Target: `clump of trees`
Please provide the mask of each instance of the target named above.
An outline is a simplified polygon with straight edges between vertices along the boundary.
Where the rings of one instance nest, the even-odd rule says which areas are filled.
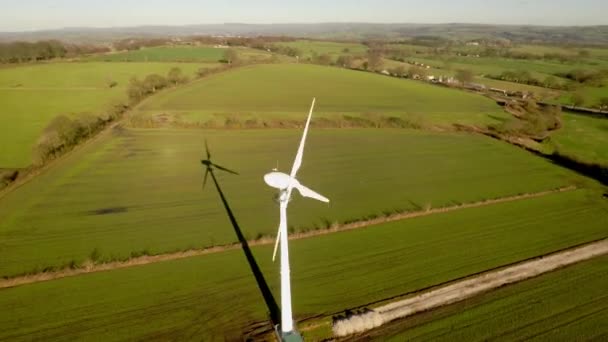
[[[382,55],[382,51],[378,49],[370,49],[367,55],[367,60],[366,69],[372,71],[379,71],[382,67],[384,63],[383,60]]]
[[[559,129],[562,125],[561,114],[561,107],[548,105],[546,106],[539,106],[535,101],[531,100],[522,104],[514,103],[508,104],[508,109],[515,117],[498,125],[490,126],[490,130],[498,133],[511,135],[527,137],[537,141],[541,141],[545,139],[549,136],[549,132]]]
[[[608,70],[586,70],[576,69],[568,72],[555,74],[560,77],[566,78],[579,83],[590,86],[603,86],[606,78],[608,78]]]
[[[139,39],[131,38],[127,38],[114,42],[113,45],[116,50],[122,51],[127,50],[127,51],[138,50],[144,47],[152,47],[165,45],[171,42],[169,39],[159,38],[152,38],[148,39],[144,38]]]
[[[76,117],[72,118],[65,115],[61,115],[54,118],[45,129],[34,148],[34,165],[42,165],[71,149],[82,141],[92,136],[121,115],[126,110],[126,106],[119,105],[113,107],[101,116],[96,116],[88,114],[82,114]]]
[[[336,65],[341,67],[348,68],[352,68],[353,66],[354,60],[353,56],[349,55],[342,55],[338,57],[336,61]]]
[[[420,78],[421,79],[425,78],[427,75],[427,70],[418,66],[411,66],[408,70],[407,75],[409,78],[414,79]]]
[[[45,40],[47,41],[29,42],[21,42],[21,41],[5,43],[0,43],[0,63],[18,63],[48,60],[58,58],[72,57],[95,53],[102,53],[111,51],[108,47],[104,46],[85,44],[75,45],[77,44],[65,44],[57,40]]]
[[[183,75],[181,68],[174,67],[168,72],[167,77],[157,74],[151,74],[147,76],[142,80],[141,80],[136,77],[131,78],[127,89],[127,93],[131,103],[137,103],[147,96],[167,87],[189,82],[188,76]]]
[[[302,51],[299,49],[294,47],[282,45],[264,45],[264,49],[272,52],[289,56],[294,57],[298,56],[302,56]]]
[[[323,54],[314,56],[312,62],[317,64],[324,65],[331,65],[332,63],[332,58],[329,54],[325,53]]]
[[[224,53],[224,57],[223,61],[226,63],[231,64],[231,65],[238,64],[240,60],[238,51],[236,49],[230,48],[231,49],[227,49]]]
[[[469,84],[473,81],[474,77],[473,71],[465,69],[461,69],[456,72],[454,78],[457,80],[462,84],[464,85]]]
[[[562,89],[566,86],[559,85],[561,84],[553,77],[548,77],[543,81],[539,80],[532,76],[531,72],[524,70],[520,70],[516,71],[505,71],[499,75],[488,75],[487,77],[489,78],[506,81],[517,83],[549,88],[556,89]]]
[[[390,74],[397,77],[404,77],[408,76],[408,73],[406,69],[403,65],[399,65],[395,67],[389,70]]]
[[[55,58],[61,58],[66,56],[67,50],[63,44],[56,40],[48,40],[50,41],[27,42],[22,42],[0,43],[0,62],[5,63],[18,63],[30,61],[34,61],[47,60]]]

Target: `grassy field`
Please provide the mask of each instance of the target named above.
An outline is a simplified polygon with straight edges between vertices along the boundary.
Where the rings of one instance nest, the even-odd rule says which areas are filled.
[[[379,341],[441,341],[534,340],[543,341],[604,340],[608,332],[608,296],[605,290],[608,286],[608,256],[604,256],[551,273],[474,298],[461,303],[423,314],[385,328],[383,336],[375,336]]]
[[[531,92],[539,96],[545,100],[553,100],[561,96],[562,92],[557,90],[523,84],[492,79],[486,77],[474,76],[472,83],[485,85],[488,88],[497,88],[503,90],[512,91]],[[443,77],[454,77],[457,72],[454,68],[449,69],[428,68],[430,69],[425,69],[427,76],[435,76],[436,78]],[[401,66],[407,71],[414,66],[411,64],[388,59],[384,59],[383,69],[389,70]]]
[[[593,106],[598,108],[600,104],[600,100],[604,98],[608,98],[608,86],[600,87],[582,87],[576,92],[581,95],[583,99],[583,106]],[[565,93],[559,98],[559,102],[563,104],[572,105],[572,93]]]
[[[450,125],[451,123],[484,124],[495,123],[501,118],[509,117],[501,107],[491,100],[480,96],[409,80],[393,78],[375,74],[313,65],[282,64],[247,67],[214,76],[150,99],[140,106],[140,111],[151,115],[164,114],[178,115],[187,121],[202,122],[212,120],[215,114],[244,116],[250,113],[259,118],[293,115],[295,113],[300,117],[308,109],[312,97],[317,96],[316,117],[339,118],[345,115],[358,115],[368,113],[399,116],[408,119],[420,120],[425,123]]]
[[[331,314],[350,308],[430,286],[470,274],[606,236],[608,202],[599,199],[599,193],[579,190],[544,197],[457,211],[386,224],[359,230],[295,241],[291,245],[294,309],[297,320],[321,314]],[[63,339],[139,340],[240,339],[253,322],[263,321],[266,317],[264,305],[241,251],[221,253],[28,285],[0,291],[0,339],[13,341]],[[278,265],[271,262],[272,246],[253,247],[254,253],[278,301]]]
[[[32,149],[41,132],[53,117],[61,114],[72,115],[87,112],[96,114],[104,111],[111,104],[127,100],[126,89],[129,79],[134,76],[144,77],[152,73],[166,74],[172,67],[179,66],[186,75],[192,75],[202,64],[148,63],[50,63],[0,69],[0,122],[0,168],[18,168],[28,166],[31,162]],[[113,88],[109,86],[111,82],[117,82]]]
[[[365,45],[356,43],[345,43],[326,41],[298,40],[293,42],[286,42],[276,43],[276,45],[291,47],[300,50],[302,54],[301,58],[310,58],[315,54],[319,55],[326,54],[336,58],[340,55],[363,55],[367,52],[367,48]]]
[[[579,48],[565,47],[545,45],[521,45],[511,48],[510,47],[510,51],[534,54],[541,57],[545,54],[560,54],[568,56],[577,56],[584,59],[606,59],[608,56],[608,49],[596,48]],[[586,51],[589,53],[589,57],[581,57],[579,54],[580,51]]]
[[[106,258],[128,257],[131,253],[145,250],[154,253],[229,243],[236,240],[213,187],[201,190],[203,172],[200,162],[203,152],[203,140],[208,137],[216,162],[239,171],[240,176],[218,174],[248,238],[252,239],[261,234],[275,234],[277,222],[276,206],[272,200],[274,192],[263,183],[262,176],[278,164],[283,171],[290,165],[299,140],[300,130],[118,130],[77,152],[61,164],[0,200],[0,276],[9,275],[86,259],[96,247]],[[313,189],[318,189],[333,201],[329,206],[316,201],[296,199],[297,204],[290,208],[290,224],[299,229],[313,229],[331,224],[391,212],[397,209],[418,210],[551,189],[572,184],[585,184],[583,178],[509,145],[479,136],[390,129],[326,129],[311,131],[300,179]]]
[[[542,80],[558,72],[567,72],[576,69],[584,68],[588,65],[582,63],[574,64],[568,64],[556,62],[539,60],[520,60],[504,58],[486,57],[477,58],[473,57],[437,57],[433,56],[419,57],[417,56],[410,59],[418,62],[445,69],[447,68],[455,70],[462,69],[468,69],[478,75],[499,75],[505,71],[529,71],[533,77]],[[554,76],[561,83],[567,82],[567,80]]]
[[[600,118],[596,118],[582,115],[563,113],[563,127],[551,135],[550,145],[557,147],[558,150],[572,156],[576,156],[585,161],[599,163],[608,165],[608,120]]]
[[[92,57],[89,59],[95,61],[118,62],[213,62],[218,62],[224,58],[227,48],[216,48],[209,46],[161,46],[155,47],[145,48],[138,50],[101,55]],[[235,48],[243,59],[248,59],[270,57],[271,54],[263,51],[246,48]]]

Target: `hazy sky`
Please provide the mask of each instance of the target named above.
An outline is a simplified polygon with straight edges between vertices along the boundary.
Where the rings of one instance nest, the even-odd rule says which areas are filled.
[[[562,25],[589,25],[608,24],[608,0],[397,0],[231,0],[164,0],[0,0],[0,31],[15,31],[70,27],[95,27],[154,25],[177,25],[231,22],[254,23],[293,23],[340,22],[446,23],[451,22],[511,24]]]

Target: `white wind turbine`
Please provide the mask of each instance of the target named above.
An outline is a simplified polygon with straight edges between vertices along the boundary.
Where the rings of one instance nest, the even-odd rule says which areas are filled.
[[[279,189],[280,218],[280,222],[273,254],[273,262],[276,255],[277,247],[280,242],[281,260],[280,264],[281,282],[281,324],[280,324],[282,336],[284,338],[294,335],[299,336],[294,329],[292,315],[290,273],[288,243],[287,220],[287,208],[293,188],[297,188],[301,195],[321,201],[326,202],[330,202],[327,198],[302,185],[296,178],[296,174],[302,163],[302,159],[305,142],[315,102],[314,97],[312,103],[297,153],[291,171],[289,175],[276,171],[264,175],[265,182],[271,187]]]

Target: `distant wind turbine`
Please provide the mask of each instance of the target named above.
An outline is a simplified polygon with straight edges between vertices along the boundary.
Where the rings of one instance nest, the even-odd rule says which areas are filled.
[[[305,142],[315,103],[314,97],[312,103],[301,140],[290,174],[274,171],[264,175],[264,180],[269,186],[279,189],[280,222],[273,254],[273,260],[274,262],[279,242],[281,247],[281,260],[280,264],[281,282],[281,324],[280,324],[282,339],[288,339],[298,338],[299,334],[295,330],[293,324],[291,300],[291,294],[290,273],[288,243],[287,220],[287,207],[290,199],[291,193],[294,188],[298,190],[302,196],[311,198],[328,203],[329,199],[302,185],[295,177],[298,170],[301,166]]]

